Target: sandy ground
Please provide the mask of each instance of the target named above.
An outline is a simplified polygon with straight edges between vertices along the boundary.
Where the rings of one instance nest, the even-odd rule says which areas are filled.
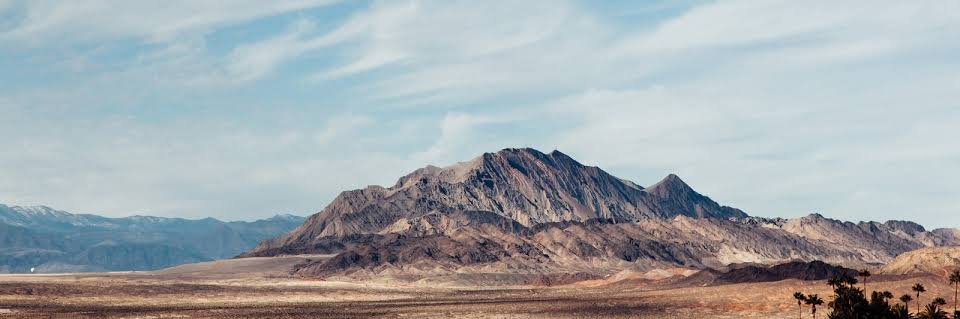
[[[620,283],[602,286],[570,285],[559,287],[447,287],[392,283],[354,283],[314,280],[285,276],[281,270],[304,259],[298,256],[287,260],[263,259],[217,262],[179,267],[158,272],[138,273],[40,275],[0,275],[0,318],[668,318],[796,318],[798,309],[791,295],[795,291],[819,294],[829,301],[829,288],[822,282],[789,281],[686,288],[656,289],[641,283]],[[953,290],[938,277],[881,279],[868,285],[892,291],[898,296],[908,292],[913,282],[923,282],[930,291],[923,296],[924,301],[940,295],[952,301]]]

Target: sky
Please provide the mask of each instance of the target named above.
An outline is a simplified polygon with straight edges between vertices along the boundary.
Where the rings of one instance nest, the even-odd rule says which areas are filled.
[[[227,220],[247,220],[283,213],[306,215],[319,211],[341,191],[373,185],[393,185],[399,177],[423,165],[447,165],[506,147],[533,147],[545,152],[558,149],[576,159],[642,185],[651,185],[672,172],[714,200],[758,216],[798,217],[813,212],[848,221],[910,219],[931,227],[960,227],[960,1],[402,1],[295,0],[291,1],[88,1],[0,0],[0,204],[46,205],[65,210],[113,216],[140,214],[194,218],[210,216]]]

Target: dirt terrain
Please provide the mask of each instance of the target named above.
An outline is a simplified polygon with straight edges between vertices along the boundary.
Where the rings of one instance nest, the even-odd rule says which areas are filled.
[[[0,318],[370,318],[723,318],[779,318],[796,315],[796,304],[791,297],[792,292],[799,291],[829,296],[828,288],[823,282],[789,280],[769,283],[755,283],[702,287],[665,288],[640,280],[607,281],[596,280],[555,287],[511,286],[441,285],[423,282],[413,283],[391,282],[389,278],[368,282],[335,282],[289,276],[283,270],[310,259],[323,258],[327,256],[299,256],[292,257],[231,260],[183,266],[155,272],[46,275],[0,275]],[[871,281],[870,285],[893,291],[897,295],[906,293],[914,282],[921,281],[930,289],[923,300],[952,293],[939,277],[889,277]]]

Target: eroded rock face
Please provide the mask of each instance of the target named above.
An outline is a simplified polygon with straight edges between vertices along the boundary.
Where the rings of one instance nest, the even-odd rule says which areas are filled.
[[[799,219],[771,219],[750,217],[738,209],[722,206],[693,190],[674,174],[647,188],[611,175],[598,168],[584,166],[559,151],[546,154],[530,149],[507,149],[444,168],[429,166],[401,178],[390,188],[375,186],[342,193],[329,205],[292,232],[263,243],[243,256],[267,256],[306,253],[340,253],[334,259],[300,266],[296,272],[306,276],[408,274],[450,271],[613,274],[626,269],[642,271],[661,268],[727,269],[727,265],[745,263],[772,265],[795,261],[819,260],[852,268],[886,263],[900,253],[923,247],[960,243],[958,232],[943,230],[929,232],[913,222],[842,222],[814,214]]]

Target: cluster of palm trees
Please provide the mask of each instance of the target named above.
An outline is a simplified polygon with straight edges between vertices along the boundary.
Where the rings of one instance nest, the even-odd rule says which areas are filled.
[[[816,294],[812,294],[808,296],[800,292],[795,292],[793,296],[797,301],[799,312],[800,319],[804,313],[802,308],[804,304],[811,306],[812,310],[812,314],[813,318],[816,318],[817,306],[821,305],[825,302]]]
[[[945,299],[940,297],[932,299],[926,306],[922,306],[921,298],[926,289],[922,283],[915,284],[911,289],[916,298],[909,294],[902,295],[899,299],[900,303],[891,305],[890,300],[894,298],[894,294],[888,291],[873,291],[868,299],[866,295],[867,287],[867,280],[872,274],[867,270],[861,270],[855,274],[862,279],[862,289],[857,287],[858,280],[850,274],[841,274],[826,281],[834,290],[834,298],[827,304],[833,311],[828,314],[828,318],[833,319],[885,318],[894,319],[948,319],[952,318],[941,308],[947,304]],[[803,319],[803,308],[805,304],[810,307],[813,319],[817,319],[817,307],[823,305],[825,301],[816,294],[807,295],[801,292],[797,292],[792,295],[797,302],[799,313],[799,318]],[[949,283],[955,287],[953,319],[960,319],[960,311],[958,311],[958,299],[960,299],[960,270],[952,272],[948,277]],[[915,314],[910,312],[910,305],[911,301],[916,301],[917,309]]]

